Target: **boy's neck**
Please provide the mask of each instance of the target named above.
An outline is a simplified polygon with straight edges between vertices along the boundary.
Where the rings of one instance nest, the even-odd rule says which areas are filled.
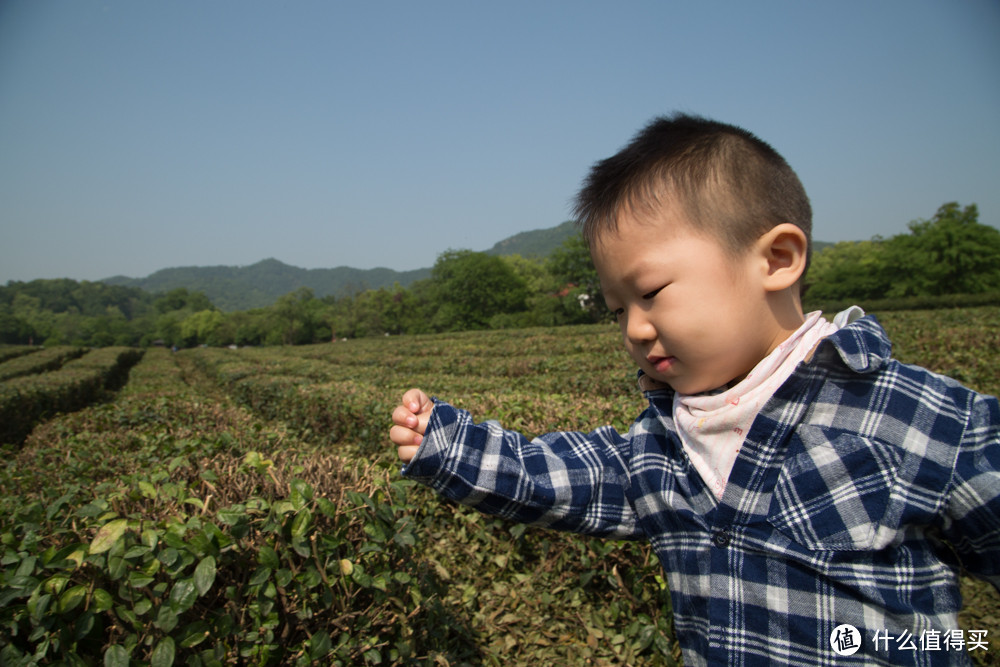
[[[788,289],[767,294],[766,301],[768,311],[765,316],[766,320],[766,326],[770,327],[773,333],[766,348],[761,350],[758,363],[769,355],[796,332],[806,321],[801,304],[798,284]],[[730,380],[723,388],[731,388],[741,382],[752,369],[747,369],[747,372]]]
[[[805,317],[797,284],[788,289],[773,293],[767,294],[767,303],[777,331],[772,350],[783,342],[805,323]]]

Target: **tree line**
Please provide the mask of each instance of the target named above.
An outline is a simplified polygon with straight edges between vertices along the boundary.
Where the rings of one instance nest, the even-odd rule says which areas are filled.
[[[268,307],[226,313],[215,307],[203,293],[181,288],[155,295],[136,288],[65,279],[10,283],[0,289],[0,343],[148,346],[296,345],[356,337],[587,323],[610,319],[585,242],[577,234],[544,259],[492,255],[468,250],[449,250],[438,257],[429,277],[409,285],[319,298],[307,287],[290,292]],[[1000,292],[1000,230],[979,223],[977,206],[946,203],[930,219],[911,222],[908,232],[885,239],[838,243],[814,255],[806,278],[804,296],[806,303]]]
[[[974,204],[964,206],[952,202],[942,205],[930,220],[915,220],[909,224],[909,231],[886,239],[877,236],[867,241],[837,243],[814,256],[806,278],[805,300],[813,302],[856,299],[897,299],[911,297],[933,297],[962,294],[981,294],[1000,290],[1000,230],[978,222],[978,207]]]
[[[494,328],[561,325],[599,321],[603,316],[603,304],[589,296],[599,288],[584,242],[575,237],[545,259],[528,259],[515,255],[504,257],[466,250],[450,250],[439,256],[428,279],[417,281],[406,288],[400,286],[318,298],[310,288],[300,288],[281,297],[269,307],[227,313],[214,306],[203,293],[181,288],[157,295],[137,288],[66,279],[12,282],[0,287],[0,344],[70,344],[90,346],[125,345],[137,346],[256,345],[306,344],[342,338]]]

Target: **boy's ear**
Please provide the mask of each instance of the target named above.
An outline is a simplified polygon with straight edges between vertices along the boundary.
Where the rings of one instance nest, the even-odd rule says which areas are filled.
[[[774,292],[788,288],[796,284],[802,276],[806,268],[808,241],[803,231],[794,224],[784,223],[774,227],[757,240],[758,248],[762,261],[764,287],[767,291]]]

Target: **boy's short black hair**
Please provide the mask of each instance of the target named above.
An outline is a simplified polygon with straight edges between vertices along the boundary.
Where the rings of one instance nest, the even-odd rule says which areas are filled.
[[[777,224],[792,223],[804,232],[811,248],[812,216],[810,202],[798,177],[781,155],[766,143],[742,128],[686,114],[655,118],[617,154],[595,164],[576,199],[575,213],[588,243],[592,248],[602,235],[617,230],[619,216],[626,211],[633,215],[650,217],[669,205],[679,205],[686,218],[695,228],[711,234],[732,254],[739,254]]]

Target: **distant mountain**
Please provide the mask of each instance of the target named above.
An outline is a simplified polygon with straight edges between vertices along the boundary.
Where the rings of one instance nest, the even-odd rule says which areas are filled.
[[[136,287],[154,293],[181,288],[204,292],[215,306],[225,311],[247,310],[271,305],[280,297],[302,287],[311,288],[317,297],[352,294],[367,289],[390,288],[397,282],[404,287],[430,276],[431,268],[400,272],[388,268],[358,269],[344,266],[330,269],[305,269],[288,265],[272,257],[248,266],[181,267],[162,269],[144,278],[116,276],[102,280],[106,284]],[[526,257],[545,257],[576,231],[571,221],[556,227],[520,233],[499,242],[485,252],[496,255],[519,254]]]
[[[430,277],[430,268],[399,272],[387,268],[363,269],[340,267],[329,269],[305,269],[288,265],[272,258],[247,266],[181,267],[163,269],[143,278],[136,279],[120,276],[104,279],[103,283],[138,287],[149,292],[165,292],[179,288],[204,292],[214,305],[225,311],[247,310],[271,305],[280,297],[302,287],[311,288],[317,297],[352,294],[358,291],[390,287],[396,282],[406,286],[419,279]]]
[[[546,257],[563,244],[569,237],[579,233],[575,221],[567,221],[553,228],[529,231],[516,234],[501,241],[485,252],[492,255],[520,255],[524,257]]]

